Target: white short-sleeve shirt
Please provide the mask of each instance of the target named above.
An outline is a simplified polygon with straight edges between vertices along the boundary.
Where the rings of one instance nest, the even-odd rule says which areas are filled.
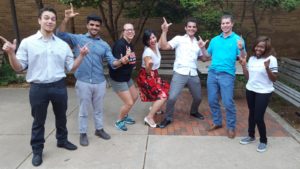
[[[266,58],[258,58],[255,56],[251,56],[247,64],[247,68],[249,73],[249,77],[246,87],[248,90],[253,91],[259,93],[270,93],[273,91],[274,91],[273,83],[269,78],[265,68],[264,63],[265,61],[270,60],[270,64],[269,67],[272,72],[278,72],[278,68],[277,59],[273,56],[272,55]]]
[[[156,44],[156,53],[150,48],[149,47],[145,47],[142,57],[143,57],[142,62],[142,67],[145,68],[145,63],[144,58],[147,56],[151,57],[153,63],[152,70],[155,70],[159,68],[160,66],[161,59],[161,55],[159,49],[158,44]]]
[[[168,42],[170,46],[174,49],[175,49],[175,56],[176,56],[173,68],[174,71],[182,75],[187,75],[196,76],[198,75],[197,71],[197,67],[198,61],[199,56],[202,56],[202,53],[198,45],[198,41],[195,37],[192,39],[186,34],[182,36],[176,36]]]

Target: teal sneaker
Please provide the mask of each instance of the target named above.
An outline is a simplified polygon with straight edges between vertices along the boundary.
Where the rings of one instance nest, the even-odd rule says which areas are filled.
[[[265,143],[259,143],[258,148],[257,146],[257,151],[260,152],[265,152],[267,148],[267,144]]]
[[[127,128],[124,121],[122,120],[118,120],[117,122],[116,120],[115,127],[120,130],[127,131]]]
[[[123,120],[126,124],[135,124],[135,120],[131,117],[127,115],[126,115]]]
[[[240,144],[244,145],[249,144],[255,141],[255,137],[248,137],[250,136],[246,137],[240,140]]]

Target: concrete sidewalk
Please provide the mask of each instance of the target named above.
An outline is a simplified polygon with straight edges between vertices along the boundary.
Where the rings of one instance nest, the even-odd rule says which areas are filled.
[[[264,153],[260,153],[256,152],[257,141],[252,144],[244,146],[239,144],[240,137],[243,133],[232,140],[221,134],[213,136],[205,135],[158,135],[143,124],[143,118],[147,113],[150,104],[138,102],[134,107],[131,115],[136,119],[137,124],[132,125],[128,125],[128,131],[124,132],[117,130],[114,126],[114,122],[117,117],[121,102],[116,95],[111,89],[107,89],[105,104],[105,130],[112,135],[112,139],[107,141],[94,136],[94,127],[92,118],[90,118],[89,129],[89,137],[90,145],[86,147],[79,146],[78,121],[77,123],[78,108],[76,96],[75,92],[73,88],[68,89],[69,98],[68,119],[69,140],[78,145],[78,150],[74,151],[69,151],[62,149],[56,148],[54,116],[50,105],[46,125],[46,141],[43,156],[43,164],[38,167],[33,167],[31,163],[32,154],[30,144],[29,145],[32,120],[28,98],[28,89],[0,88],[0,169],[21,169],[40,168],[51,169],[55,168],[60,169],[158,169],[197,169],[201,168],[206,169],[214,169],[218,168],[231,169],[299,169],[300,163],[300,145],[294,138],[296,134],[294,130],[285,129],[287,134],[280,136],[268,136],[268,150]],[[288,128],[288,125],[278,117],[271,116],[269,117],[279,121],[280,126]],[[207,108],[207,104],[204,99],[202,106]],[[246,121],[243,117],[238,119]],[[269,125],[270,129],[274,126]],[[199,124],[206,122],[199,122]]]

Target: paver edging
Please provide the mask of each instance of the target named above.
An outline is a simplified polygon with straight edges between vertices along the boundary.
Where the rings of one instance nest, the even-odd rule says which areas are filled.
[[[299,143],[300,143],[300,133],[295,129],[288,123],[279,115],[273,111],[270,107],[269,108],[268,106],[266,111],[281,125],[282,125],[282,126],[286,131],[287,129],[288,134],[289,132],[293,138]]]

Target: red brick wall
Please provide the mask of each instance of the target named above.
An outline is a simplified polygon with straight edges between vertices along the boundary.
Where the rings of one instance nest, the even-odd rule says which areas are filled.
[[[272,10],[265,11],[260,19],[258,19],[259,23],[259,29],[261,35],[266,35],[272,38],[272,44],[276,51],[278,57],[288,57],[293,58],[300,59],[300,22],[299,18],[300,14],[300,6],[297,9],[291,12],[287,12],[282,10],[278,10],[270,11]],[[252,19],[252,15],[249,7],[246,11],[245,19],[244,22],[243,27],[248,29],[252,31],[249,38],[250,44],[248,40],[248,47],[252,46],[254,42],[254,25]],[[238,7],[235,9],[236,19],[240,20],[242,7],[237,6]],[[260,11],[257,12],[258,16],[261,11]]]
[[[300,8],[290,13],[280,11],[266,12],[260,21],[260,28],[261,34],[271,36],[273,45],[277,52],[278,56],[282,57],[282,56],[300,59],[300,22],[299,18],[300,14]],[[37,20],[37,7],[34,0],[15,0],[19,27],[21,38],[28,36],[35,33],[39,27]],[[11,13],[10,8],[10,2],[7,0],[0,0],[0,35],[4,36],[11,40],[17,36],[14,33]],[[86,30],[86,25],[85,17],[90,13],[99,13],[97,9],[91,8],[85,8],[76,10],[81,14],[75,18],[75,29],[77,33],[84,33]],[[64,16],[64,10],[69,6],[62,5],[56,0],[43,0],[44,4],[52,6],[58,11],[58,20],[57,24],[59,25]],[[145,28],[150,28],[155,30],[160,34],[160,25],[163,19],[159,18],[154,18],[149,20]],[[168,38],[170,38],[177,34],[184,34],[184,24],[173,24],[170,29]],[[250,13],[248,8],[243,26],[252,31],[254,27]],[[112,42],[103,26],[102,33],[102,37],[110,43]],[[241,12],[241,8],[237,7],[235,10],[237,20],[240,19]],[[253,38],[254,32],[249,36],[248,46],[250,47],[253,42]],[[120,27],[125,22],[129,21],[134,23],[134,21],[123,18],[119,22]],[[137,47],[138,51],[142,51],[142,42]],[[201,35],[201,27],[199,30]]]

